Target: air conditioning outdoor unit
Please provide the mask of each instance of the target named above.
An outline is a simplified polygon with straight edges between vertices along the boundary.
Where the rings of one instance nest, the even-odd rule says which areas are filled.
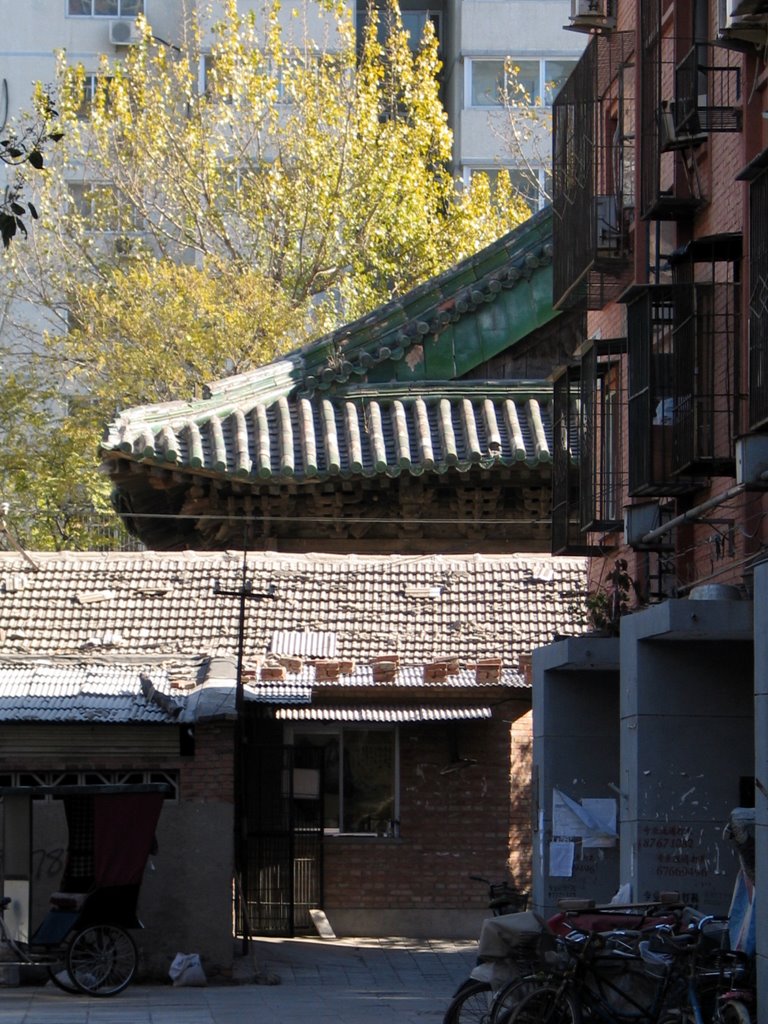
[[[579,31],[606,31],[616,28],[616,14],[617,0],[571,0],[571,9],[570,20],[571,24],[564,27]]]
[[[117,46],[127,46],[138,43],[141,39],[141,34],[135,22],[128,20],[119,20],[110,22],[109,27],[109,40],[112,45]]]
[[[717,30],[714,42],[718,45],[728,48],[746,51],[755,48],[763,48],[768,42],[768,0],[718,0],[717,9]]]
[[[751,15],[768,14],[768,0],[730,0],[730,11],[731,17],[742,17]]]

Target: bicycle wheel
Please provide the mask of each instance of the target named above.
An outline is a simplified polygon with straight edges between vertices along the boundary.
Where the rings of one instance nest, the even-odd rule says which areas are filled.
[[[577,1003],[569,993],[565,992],[558,986],[545,984],[523,998],[512,1011],[508,1019],[508,1024],[580,1024],[581,1016]]]
[[[443,1019],[443,1024],[490,1024],[490,1013],[493,996],[493,992],[489,983],[478,981],[473,981],[466,984],[454,997],[447,1009]]]
[[[532,975],[521,978],[517,978],[501,988],[494,997],[491,1009],[489,1024],[508,1024],[514,1011],[524,998],[541,988],[546,982],[541,976]]]
[[[86,928],[75,935],[67,951],[67,972],[79,990],[93,996],[109,996],[117,994],[129,984],[135,974],[137,963],[136,945],[130,935],[121,928],[110,925],[95,925]]]
[[[63,959],[55,964],[49,965],[47,969],[49,977],[52,983],[60,989],[70,994],[78,994],[81,990],[74,982],[67,969],[66,964]]]
[[[712,1019],[719,1024],[752,1024],[752,1015],[748,1006],[740,1000],[734,1000],[721,1003]]]

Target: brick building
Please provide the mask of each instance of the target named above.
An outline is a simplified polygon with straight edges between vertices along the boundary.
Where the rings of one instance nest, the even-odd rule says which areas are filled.
[[[143,974],[162,977],[178,949],[199,951],[210,974],[230,969],[233,955],[233,911],[238,933],[291,935],[313,930],[308,911],[321,906],[339,935],[400,934],[438,936],[476,935],[488,894],[468,877],[472,872],[529,886],[531,844],[529,651],[561,630],[585,581],[583,559],[524,556],[348,556],[260,553],[191,553],[0,555],[0,786],[164,783],[172,787],[157,826],[159,848],[144,876],[139,913],[147,930],[137,933]],[[61,805],[35,803],[30,924],[38,924],[63,868]],[[233,872],[243,897],[232,908]]]
[[[538,764],[541,858],[535,866],[536,904],[543,909],[570,892],[606,898],[626,884],[637,899],[670,887],[711,913],[727,913],[739,864],[721,833],[733,806],[756,807],[759,864],[766,864],[766,662],[764,648],[766,601],[766,326],[768,151],[768,5],[757,0],[622,0],[596,6],[592,40],[554,106],[553,297],[555,308],[586,313],[582,350],[555,378],[553,551],[588,554],[596,623],[603,632],[549,646],[534,656],[534,757]],[[599,844],[562,811],[562,793],[578,802],[597,801],[616,832]],[[756,914],[761,993],[767,989],[765,914]]]

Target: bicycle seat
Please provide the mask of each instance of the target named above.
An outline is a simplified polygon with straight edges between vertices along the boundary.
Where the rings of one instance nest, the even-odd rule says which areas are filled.
[[[87,893],[53,892],[49,898],[50,905],[58,910],[79,911],[82,907],[88,895]]]

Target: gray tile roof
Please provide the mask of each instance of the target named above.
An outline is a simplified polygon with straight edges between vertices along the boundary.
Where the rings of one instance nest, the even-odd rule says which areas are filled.
[[[48,660],[36,660],[26,664],[0,663],[0,720],[52,722],[63,720],[89,722],[159,723],[169,721],[169,716],[158,704],[143,695],[136,666],[73,663],[63,664]],[[153,680],[157,689],[167,694],[171,690],[169,673],[165,667],[153,666]]]
[[[249,585],[245,608],[244,675],[246,698],[289,706],[305,706],[313,693],[318,704],[390,702],[394,695],[421,692],[421,700],[439,705],[447,694],[456,694],[450,703],[484,704],[489,687],[526,686],[521,659],[559,632],[574,632],[574,597],[585,589],[585,562],[581,559],[534,556],[349,556],[248,553],[245,577]],[[184,718],[232,711],[243,566],[241,553],[146,553],[32,554],[37,570],[15,553],[0,553],[0,719],[14,716],[14,706],[33,718],[46,714],[81,717],[89,713],[107,720],[173,720],[175,712],[142,694],[140,675],[148,676],[159,695],[170,695]],[[424,665],[441,658],[458,659],[444,680],[424,684]],[[499,681],[484,682],[474,671],[479,660],[491,658],[501,661]],[[371,664],[379,656],[397,660],[394,673],[380,681]],[[338,678],[318,678],[318,671],[330,658],[344,659]]]
[[[125,411],[111,428],[102,449],[120,452],[136,459],[245,479],[289,478],[315,480],[336,477],[439,473],[452,469],[464,471],[493,456],[497,465],[534,465],[551,462],[551,387],[542,382],[479,383],[473,380],[405,388],[401,385],[348,388],[342,396],[283,396],[262,402],[249,394],[234,403],[229,394],[203,403],[170,403]]]

